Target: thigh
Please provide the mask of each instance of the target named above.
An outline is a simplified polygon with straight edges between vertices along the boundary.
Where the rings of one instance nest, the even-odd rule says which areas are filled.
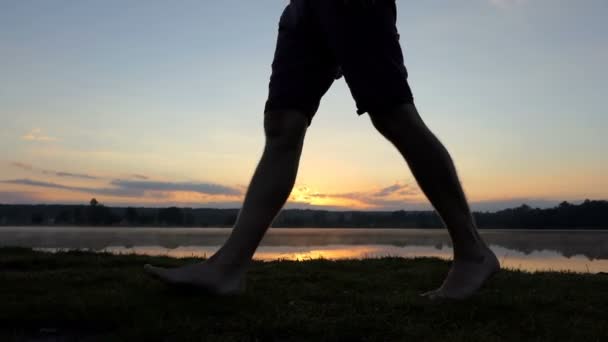
[[[309,120],[309,125],[320,104],[320,100],[330,87],[337,73],[338,68],[335,59],[320,33],[316,20],[312,15],[309,0],[293,0],[284,10],[280,20],[276,48],[272,65],[272,73],[270,78],[268,99],[265,108],[265,112],[280,110],[293,110],[305,112]]]
[[[358,114],[383,112],[405,103],[413,103],[413,96],[407,80],[407,72],[399,39],[400,38],[396,25],[397,14],[395,0],[360,0],[338,1],[318,0],[318,15],[330,48],[342,70],[346,81],[357,104]]]

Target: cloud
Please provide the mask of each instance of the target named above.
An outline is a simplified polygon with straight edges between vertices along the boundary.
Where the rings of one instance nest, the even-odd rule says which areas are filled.
[[[42,133],[42,129],[38,128],[35,128],[21,137],[23,140],[30,141],[49,142],[59,140],[55,137],[47,136]]]
[[[61,171],[57,171],[38,168],[33,166],[29,164],[18,162],[14,162],[10,164],[15,167],[23,169],[23,170],[39,172],[46,175],[52,175],[60,177],[66,177],[91,180],[99,179],[98,177],[86,174],[69,172]]]
[[[143,180],[147,180],[150,178],[146,176],[145,175],[137,174],[131,174],[131,177],[136,179]]]
[[[15,162],[11,163],[12,166],[26,170],[33,170],[33,166],[32,165],[19,162]]]
[[[377,192],[372,195],[375,197],[383,197],[388,196],[392,194],[396,194],[404,196],[409,195],[414,195],[419,194],[419,190],[409,184],[402,184],[396,183],[396,184],[386,187]]]
[[[85,174],[80,174],[67,172],[57,171],[51,171],[43,170],[44,175],[45,174],[50,174],[55,175],[61,177],[68,177],[84,179],[89,179],[91,180],[98,179],[97,177]]]
[[[19,179],[0,181],[0,183],[22,185],[64,190],[80,192],[91,194],[121,197],[141,197],[152,191],[155,198],[168,198],[174,192],[192,192],[200,194],[209,195],[239,196],[243,193],[240,190],[229,187],[216,184],[207,183],[183,182],[132,181],[120,180],[115,180],[110,183],[111,187],[87,187],[66,185],[57,183],[28,179]]]
[[[51,182],[47,182],[28,179],[17,179],[13,180],[9,180],[1,181],[1,183],[12,184],[41,187],[65,190],[95,194],[122,197],[136,197],[144,195],[144,191],[136,189],[112,188],[104,188],[82,187],[65,185]]]
[[[362,200],[370,204],[379,203],[396,200],[400,200],[403,201],[408,200],[421,194],[421,193],[417,186],[412,184],[404,183],[403,184],[395,183],[395,184],[382,188],[379,190],[372,190],[360,192],[337,194],[337,196]]]
[[[175,197],[173,191],[189,191],[187,185],[193,184],[200,188],[200,183],[178,183],[155,182],[173,190],[151,190],[161,188],[161,186],[145,186],[141,185],[128,187],[80,187],[28,179],[1,180],[0,183],[64,190],[79,192],[94,196],[105,195],[124,199],[124,201],[113,201],[114,205],[144,205],[153,207],[174,206],[207,207],[218,208],[240,208],[242,204],[241,198],[224,200],[211,197],[207,199],[190,201]],[[310,193],[304,197],[300,196],[296,201],[289,201],[283,208],[290,209],[295,209],[354,210],[390,211],[395,210],[433,210],[432,206],[424,198],[410,194],[395,196],[400,191],[393,191],[390,196],[374,196],[389,187],[380,190],[345,193]],[[558,204],[563,200],[551,199],[512,198],[470,202],[473,211],[487,211],[491,212],[508,208],[513,208],[525,203],[533,207],[548,208]],[[57,201],[50,198],[43,192],[21,191],[0,191],[0,203],[11,204],[57,203],[67,204],[66,200]],[[315,199],[329,199],[327,203],[316,203]],[[577,204],[583,200],[568,199],[569,202]],[[135,204],[131,198],[140,198],[141,202]],[[179,184],[179,187],[169,185],[172,184]],[[78,204],[79,199],[72,202]]]
[[[147,191],[165,191],[172,192],[179,191],[192,192],[210,195],[227,195],[232,196],[237,195],[241,195],[242,191],[238,189],[217,184],[210,183],[188,182],[172,182],[150,181],[115,180],[111,182],[111,184],[120,188]]]

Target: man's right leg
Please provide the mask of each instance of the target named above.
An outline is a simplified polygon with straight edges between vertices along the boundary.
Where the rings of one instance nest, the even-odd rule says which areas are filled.
[[[265,233],[276,216],[287,200],[295,182],[305,135],[309,121],[308,115],[300,111],[287,110],[265,112],[264,125],[266,141],[262,156],[252,178],[236,223],[229,238],[219,251],[204,262],[172,269],[168,269],[146,265],[146,271],[170,283],[190,285],[205,289],[214,293],[225,294],[241,292],[244,288],[244,277],[254,253]]]
[[[462,299],[470,296],[478,290],[490,276],[500,269],[498,260],[479,235],[476,226],[450,154],[443,145],[424,123],[412,102],[396,107],[389,111],[369,113],[374,126],[387,140],[393,144],[404,158],[422,190],[442,218],[451,237],[454,248],[454,256],[451,268],[444,282],[439,289],[425,293],[432,298],[449,298]]]
[[[391,142],[395,145],[407,162],[420,186],[444,221],[451,235],[454,246],[454,262],[446,280],[438,291],[432,291],[432,297],[464,298],[475,292],[493,271],[498,270],[498,262],[477,233],[475,225],[449,153],[423,122],[415,109],[412,93],[407,81],[407,75],[397,27],[397,10],[395,0],[369,2],[353,1],[347,3],[336,1],[320,1],[317,14],[328,35],[328,40],[356,102],[359,114],[369,112],[375,127]]]

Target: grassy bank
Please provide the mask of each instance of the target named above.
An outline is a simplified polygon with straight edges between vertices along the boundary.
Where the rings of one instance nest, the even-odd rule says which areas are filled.
[[[354,260],[338,261],[318,260],[302,262],[283,261],[255,264],[251,270],[246,295],[224,298],[176,291],[142,273],[142,265],[147,262],[168,266],[184,264],[195,260],[139,256],[118,256],[77,252],[52,254],[14,248],[0,248],[0,340],[68,341],[73,340],[187,341],[192,340],[323,340],[494,341],[541,340],[608,341],[608,276],[559,273],[530,274],[505,270],[495,277],[471,300],[434,304],[417,294],[439,285],[449,266],[448,262],[430,258],[414,259],[386,258],[360,261]]]

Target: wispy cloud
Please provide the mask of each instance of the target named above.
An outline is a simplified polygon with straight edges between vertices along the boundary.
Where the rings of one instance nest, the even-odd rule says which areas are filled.
[[[98,177],[93,176],[85,174],[80,174],[67,172],[55,171],[50,171],[44,170],[43,173],[48,174],[52,174],[61,177],[69,177],[85,179],[98,179]]]
[[[55,137],[54,137],[43,134],[42,129],[38,128],[34,128],[24,135],[20,137],[23,138],[21,139],[28,141],[49,142],[59,140]]]
[[[12,162],[11,165],[18,168],[29,171],[38,172],[47,175],[52,175],[60,177],[66,177],[91,180],[99,179],[99,177],[93,176],[88,174],[60,171],[49,170],[35,167],[32,165],[20,162]]]
[[[192,192],[211,195],[240,195],[241,191],[238,189],[217,184],[210,183],[188,182],[173,182],[151,181],[116,180],[111,182],[111,184],[120,188],[127,189],[135,189],[145,191],[167,191],[171,192],[176,191],[181,191]]]
[[[130,177],[136,179],[143,180],[147,180],[150,178],[146,176],[145,175],[137,174],[131,174]]]
[[[410,184],[405,183],[403,184],[396,183],[396,184],[386,187],[375,193],[373,193],[373,197],[384,197],[389,196],[392,194],[396,194],[405,196],[410,195],[416,195],[420,193],[418,188]]]
[[[240,196],[242,192],[238,189],[233,188],[217,184],[208,183],[184,182],[135,181],[121,180],[114,180],[106,187],[88,187],[67,185],[58,183],[22,178],[24,179],[17,179],[0,181],[0,183],[22,185],[80,192],[96,195],[103,195],[121,197],[141,197],[147,194],[156,197],[168,197],[171,193],[180,192],[189,192],[208,195]]]
[[[12,162],[11,165],[18,168],[30,171],[34,169],[32,165],[24,163],[18,162]]]
[[[34,180],[29,179],[18,179],[1,181],[1,183],[22,185],[39,187],[57,189],[80,192],[91,194],[114,196],[121,197],[136,197],[144,195],[144,191],[136,189],[114,188],[103,188],[85,187],[65,185],[57,183]]]

